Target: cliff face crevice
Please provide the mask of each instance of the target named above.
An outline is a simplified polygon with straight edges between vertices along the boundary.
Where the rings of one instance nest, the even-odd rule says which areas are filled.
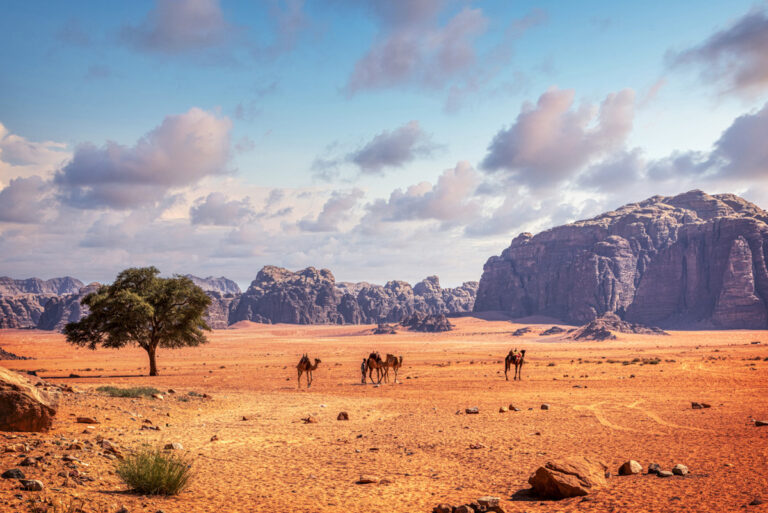
[[[487,260],[478,290],[474,311],[503,310],[515,317],[546,315],[577,324],[584,324],[606,313],[616,313],[630,322],[673,328],[767,328],[768,271],[765,266],[768,243],[768,215],[760,208],[734,195],[707,195],[699,190],[672,197],[654,197],[590,219],[550,229],[537,235],[524,234],[516,237],[502,255]]]

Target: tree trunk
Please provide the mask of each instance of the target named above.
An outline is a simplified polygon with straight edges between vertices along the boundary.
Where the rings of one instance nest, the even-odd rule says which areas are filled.
[[[156,362],[156,347],[150,346],[147,350],[149,358],[150,369],[149,376],[157,376],[158,374]]]

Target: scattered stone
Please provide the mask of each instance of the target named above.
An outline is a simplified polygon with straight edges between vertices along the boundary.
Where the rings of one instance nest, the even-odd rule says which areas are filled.
[[[182,444],[177,442],[172,442],[174,443],[167,443],[164,447],[165,450],[183,450],[183,446]]]
[[[664,470],[660,470],[657,474],[658,477],[663,478],[672,477],[674,474],[670,471]]]
[[[18,464],[21,466],[36,466],[38,462],[36,458],[31,457],[27,457]]]
[[[542,404],[541,406],[541,410],[548,410],[550,409],[550,405],[548,404]]]
[[[393,483],[393,480],[389,478],[383,478],[379,481],[379,485],[389,485]]]
[[[343,411],[338,414],[337,419],[339,421],[347,421],[349,420],[349,416],[347,412],[346,412]]]
[[[505,406],[501,406],[499,409],[499,413],[504,413],[509,411],[509,408]]]
[[[318,423],[318,419],[315,417],[311,415],[308,416],[301,419],[305,424],[307,424]]]
[[[164,400],[164,398],[162,394],[152,394],[152,398],[158,400]]]
[[[127,507],[123,506],[115,513],[130,513],[130,512]]]
[[[541,333],[542,336],[547,336],[559,334],[566,332],[566,330],[558,326],[552,326],[552,327],[546,330]]]
[[[662,470],[660,465],[656,463],[649,463],[647,473],[650,474],[657,474]]]
[[[21,485],[23,490],[28,491],[41,491],[45,488],[42,482],[38,480],[34,480],[20,479],[19,481]]]
[[[711,408],[711,405],[706,403],[692,402],[691,405],[692,409],[700,409]]]
[[[761,498],[758,497],[754,499],[747,505],[754,506],[760,505],[764,504],[764,502]]]
[[[4,472],[0,476],[4,479],[25,479],[25,476],[21,470],[14,468],[15,469],[10,469]]]
[[[453,506],[452,506],[448,504],[442,503],[433,508],[433,509],[432,513],[452,513],[453,511]]]
[[[210,439],[211,442],[218,441],[219,439],[219,438],[215,433]]]
[[[760,427],[764,426],[768,426],[768,420],[755,420],[755,426]]]
[[[469,448],[472,449],[476,450],[478,449],[482,449],[486,447],[484,444],[480,443],[476,443],[474,444],[470,444]]]
[[[622,476],[637,474],[642,473],[642,467],[637,461],[633,460],[629,460],[620,466],[618,470],[618,474]]]
[[[583,457],[571,457],[558,461],[551,461],[538,468],[528,481],[532,487],[535,494],[542,498],[558,499],[585,495],[608,484],[605,478],[606,465]]]
[[[19,374],[0,367],[0,431],[46,431],[50,428],[58,406],[59,396],[58,392],[43,390],[40,386],[43,382],[32,377]]]
[[[76,421],[77,423],[88,424],[99,424],[99,421],[92,417],[77,417]]]
[[[509,410],[512,411],[517,412],[521,411],[521,409],[511,404],[509,406]]]
[[[524,327],[518,329],[512,333],[512,336],[518,337],[530,332],[532,328],[528,327]]]
[[[465,411],[466,414],[479,414],[479,408],[477,407],[469,407],[471,408],[466,408]]]
[[[688,475],[689,471],[688,467],[682,464],[678,464],[674,466],[672,470],[673,474],[683,476]]]
[[[356,482],[356,484],[368,484],[377,483],[379,482],[379,478],[375,476],[369,475],[360,475],[359,479]]]

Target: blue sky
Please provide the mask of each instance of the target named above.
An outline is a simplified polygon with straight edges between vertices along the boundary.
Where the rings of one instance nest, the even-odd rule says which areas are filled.
[[[340,280],[414,280],[437,273],[446,285],[479,278],[485,258],[500,252],[519,231],[543,229],[658,194],[673,194],[693,188],[742,194],[764,207],[768,202],[765,156],[760,147],[768,89],[768,27],[765,2],[536,2],[437,0],[387,3],[349,0],[307,1],[150,0],[131,2],[11,2],[0,21],[0,237],[0,273],[16,277],[73,275],[85,280],[109,280],[125,266],[155,264],[164,272],[226,275],[245,285],[264,264],[329,267]]]

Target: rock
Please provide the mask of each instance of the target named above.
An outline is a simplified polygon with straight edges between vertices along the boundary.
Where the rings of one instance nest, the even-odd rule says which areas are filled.
[[[471,408],[466,408],[465,411],[466,414],[479,414],[479,408],[477,407],[469,407]]]
[[[433,508],[433,509],[432,513],[451,513],[453,512],[453,508],[451,505],[442,503]]]
[[[219,439],[219,437],[215,434],[211,436],[210,440],[211,442],[218,441]]]
[[[647,473],[650,474],[657,474],[662,470],[660,465],[656,463],[649,463]]]
[[[347,412],[340,412],[337,417],[337,420],[340,421],[347,421],[349,420],[349,416]]]
[[[682,464],[676,464],[672,469],[673,474],[683,476],[688,475],[689,471],[688,467]]]
[[[548,410],[550,409],[550,405],[548,404],[542,404],[540,408],[542,409],[540,410]]]
[[[33,432],[46,431],[50,428],[57,410],[60,393],[53,390],[44,390],[37,385],[42,381],[29,376],[24,376],[0,367],[0,431],[29,431]]]
[[[27,457],[19,463],[19,466],[36,466],[38,462],[36,458],[31,457]]]
[[[0,476],[4,479],[25,479],[25,476],[21,470],[14,468],[15,469],[10,469],[4,472]]]
[[[158,400],[164,400],[164,398],[162,394],[152,394],[151,398]]]
[[[764,501],[760,498],[758,497],[754,499],[747,505],[751,506],[755,506],[764,504]]]
[[[7,351],[0,347],[0,360],[28,360],[33,359],[29,357],[21,356],[12,353]],[[27,370],[26,373],[32,376],[37,376],[36,371],[31,370]]]
[[[182,450],[184,449],[182,444],[177,442],[172,442],[174,443],[169,443],[165,444],[164,449],[167,450]]]
[[[469,445],[469,448],[475,450],[482,449],[486,447],[484,444],[480,443],[474,443]]]
[[[402,325],[413,331],[426,332],[444,332],[452,330],[453,326],[444,314],[438,314],[432,315],[416,312],[400,321]]]
[[[474,509],[469,505],[462,505],[457,507],[454,511],[454,513],[474,513]]]
[[[755,426],[760,427],[764,426],[768,426],[768,420],[755,420]]]
[[[491,508],[495,508],[499,507],[500,503],[500,499],[497,497],[488,496],[484,496],[477,499],[477,503],[482,507],[486,509]]]
[[[76,421],[77,423],[88,424],[99,424],[98,420],[92,417],[77,417]]]
[[[21,485],[23,490],[28,491],[41,491],[45,488],[42,482],[38,480],[34,480],[20,479],[19,481]]]
[[[499,413],[504,413],[509,411],[509,408],[505,406],[501,406],[499,409]]]
[[[547,336],[559,334],[566,332],[566,330],[558,326],[552,326],[552,327],[546,330],[541,333],[542,336]]]
[[[117,510],[117,512],[115,513],[130,513],[130,511],[127,507],[123,506],[121,506],[121,508]]]
[[[657,476],[661,478],[665,478],[674,476],[673,472],[665,470],[661,470],[657,472]]]
[[[521,409],[511,404],[510,403],[509,407],[508,407],[510,411],[518,412],[522,410]]]
[[[524,233],[515,238],[507,249],[487,261],[478,288],[474,312],[502,311],[514,318],[536,315],[559,319],[569,324],[586,324],[607,313],[617,313],[627,322],[664,328],[766,329],[768,325],[768,275],[764,250],[768,236],[768,214],[757,206],[731,194],[709,195],[701,191],[691,191],[672,197],[657,196],[590,219],[553,228],[535,235]]]
[[[605,477],[606,466],[601,463],[582,457],[571,457],[555,462],[551,461],[538,468],[528,481],[532,487],[535,494],[542,498],[557,499],[586,495],[591,492],[607,485]]]
[[[377,483],[379,482],[379,478],[375,476],[369,475],[360,475],[359,479],[356,482],[356,484],[368,484]]]
[[[622,476],[637,474],[642,473],[642,466],[637,461],[633,460],[629,460],[620,466],[618,470],[618,474]]]
[[[512,336],[518,337],[528,333],[532,331],[530,327],[524,327],[516,330],[512,333]]]
[[[666,336],[669,334],[659,328],[645,326],[641,324],[627,322],[623,320],[614,313],[609,312],[604,314],[600,317],[573,331],[569,338],[576,340],[592,340],[596,341],[613,340],[617,339],[613,332],[636,334],[657,335],[662,335]]]
[[[393,480],[389,478],[383,478],[379,480],[379,485],[389,485],[393,483]]]
[[[318,419],[315,417],[311,415],[308,416],[301,419],[305,424],[309,424],[318,423]]]

